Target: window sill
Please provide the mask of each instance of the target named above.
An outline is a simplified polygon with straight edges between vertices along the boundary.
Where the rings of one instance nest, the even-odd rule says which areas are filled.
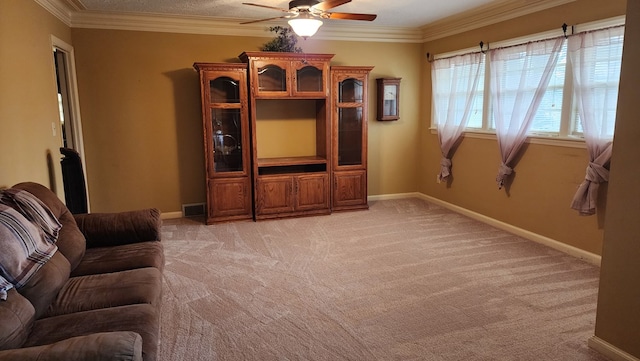
[[[529,135],[525,143],[564,147],[586,149],[586,144],[583,138],[575,137],[571,136],[567,137],[538,135]],[[463,132],[463,137],[473,138],[478,139],[497,140],[495,132],[484,131],[480,130],[476,130],[472,131],[467,131]],[[430,128],[431,134],[437,134],[437,128]]]

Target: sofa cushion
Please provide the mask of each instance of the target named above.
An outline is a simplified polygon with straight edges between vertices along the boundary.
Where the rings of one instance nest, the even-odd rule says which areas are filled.
[[[86,275],[103,273],[116,272],[137,268],[152,267],[162,271],[164,266],[164,255],[162,242],[156,241],[149,241],[124,245],[108,247],[87,248],[85,255],[76,269],[72,272],[72,276]]]
[[[156,305],[160,304],[162,285],[162,274],[155,268],[142,268],[126,271],[77,277],[71,277],[61,290],[47,312],[46,317],[54,316],[76,312],[141,303]]]
[[[47,310],[60,290],[69,279],[70,269],[68,260],[61,254],[57,251],[52,258],[30,279],[28,283],[18,290],[20,294],[29,300],[34,307],[36,319],[41,317]]]
[[[56,342],[73,337],[87,335],[99,332],[126,331],[136,332],[141,336],[143,341],[142,345],[143,359],[147,361],[156,361],[159,337],[159,307],[148,304],[131,305],[100,309],[69,314],[46,318],[35,321],[32,332],[24,345],[26,347],[44,345]]]
[[[72,271],[79,264],[84,254],[86,246],[86,241],[84,236],[78,228],[74,218],[62,201],[58,198],[56,194],[47,188],[37,183],[29,182],[15,184],[12,188],[25,190],[36,197],[51,210],[52,214],[56,217],[62,226],[59,232],[58,239],[56,243],[60,252],[66,257],[70,264]]]
[[[45,240],[54,243],[57,241],[58,235],[61,225],[48,207],[32,194],[24,190],[14,188],[11,188],[0,191],[0,203],[10,206],[20,213],[39,228]]]
[[[14,289],[8,291],[7,301],[0,301],[0,350],[16,348],[21,347],[25,342],[30,331],[35,318],[35,311],[31,303]]]
[[[0,276],[12,283],[17,288],[22,287],[53,255],[57,249],[56,245],[46,241],[42,236],[38,227],[33,224],[17,211],[9,206],[0,203],[0,248],[2,251],[0,254]]]
[[[142,340],[141,336],[133,332],[106,332],[104,333],[97,333],[85,336],[80,336],[57,342],[52,344],[5,351],[0,353],[0,361],[12,361],[16,360],[25,361],[57,361],[61,360],[68,361],[142,361]]]
[[[86,238],[87,248],[96,247],[103,247],[128,244],[147,241],[161,241],[161,235],[160,231],[162,222],[159,209],[149,208],[125,212],[113,213],[102,213],[80,214],[74,215],[75,219],[80,230]]]

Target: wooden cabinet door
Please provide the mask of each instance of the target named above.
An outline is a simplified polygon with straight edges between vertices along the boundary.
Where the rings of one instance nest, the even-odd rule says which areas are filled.
[[[321,61],[316,61],[298,60],[292,62],[291,68],[292,90],[292,96],[319,97],[324,97],[328,96],[327,78],[328,70],[328,66],[327,62]]]
[[[256,196],[257,200],[256,205],[256,216],[280,213],[290,213],[294,211],[293,194],[293,176],[270,176],[268,177],[258,177],[256,184]]]
[[[251,203],[250,178],[246,177],[239,178],[221,178],[209,180],[209,212],[208,221],[221,221],[244,218],[252,214]]]
[[[367,187],[366,170],[354,171],[334,172],[333,203],[334,210],[362,208],[367,208]]]
[[[264,97],[287,97],[291,95],[291,85],[292,81],[290,71],[290,61],[286,60],[271,59],[267,60],[257,60],[253,62],[251,71],[252,91],[254,97],[266,96]]]
[[[295,198],[296,202],[295,209],[298,211],[325,209],[329,209],[329,201],[328,174],[314,174],[312,175],[300,175],[295,177]]]

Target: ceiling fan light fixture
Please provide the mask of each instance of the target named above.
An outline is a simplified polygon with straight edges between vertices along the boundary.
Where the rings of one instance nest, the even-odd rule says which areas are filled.
[[[300,18],[295,18],[288,21],[289,24],[297,35],[306,38],[314,35],[323,23],[321,20],[313,18],[307,17],[302,17]]]

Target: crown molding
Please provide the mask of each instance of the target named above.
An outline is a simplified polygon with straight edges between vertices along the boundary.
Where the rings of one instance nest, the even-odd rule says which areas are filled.
[[[53,15],[65,24],[70,27],[72,26],[71,18],[73,9],[69,7],[68,3],[64,2],[61,0],[35,0],[35,2],[44,8]]]
[[[331,23],[324,24],[313,38],[323,40],[422,43],[457,34],[572,2],[577,0],[499,0],[490,4],[443,19],[419,28],[385,27],[360,24],[356,25]],[[181,33],[232,36],[273,37],[266,29],[270,26],[282,25],[282,22],[265,22],[257,24],[239,24],[239,19],[231,19],[191,16],[181,16],[154,14],[136,14],[108,13],[87,11],[79,0],[34,0],[69,27],[80,28]]]
[[[445,18],[420,28],[423,33],[423,42],[430,41],[461,33],[533,13],[551,8],[576,1],[577,0],[541,0],[537,1],[523,0],[501,0],[478,8]]]
[[[317,34],[317,39],[328,40],[353,41],[383,42],[422,43],[422,33],[419,28],[384,27],[359,24],[359,25],[332,24],[329,26],[321,27]]]
[[[120,30],[179,33],[237,36],[268,36],[265,31],[270,25],[267,21],[261,25],[252,24],[240,25],[237,20],[223,19],[213,19],[208,17],[188,16],[176,16],[152,14],[140,15],[136,14],[110,13],[85,11],[72,14],[72,27],[78,28]]]
[[[162,32],[234,36],[272,37],[274,35],[267,31],[269,26],[282,25],[282,22],[266,22],[250,24],[240,24],[238,19],[227,19],[193,16],[179,16],[152,14],[138,15],[139,14],[104,13],[84,11],[73,13],[71,22],[73,28],[84,28]],[[422,35],[419,29],[345,25],[339,25],[332,23],[322,26],[313,38],[324,40],[344,40],[386,42],[409,42],[422,43]]]

